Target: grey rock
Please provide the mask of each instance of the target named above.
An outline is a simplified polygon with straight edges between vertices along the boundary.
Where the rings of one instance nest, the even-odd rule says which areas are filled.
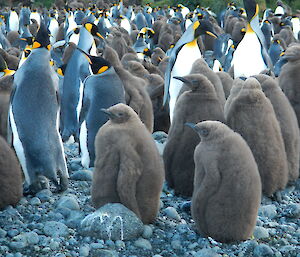
[[[275,205],[272,204],[270,205],[261,206],[259,209],[258,215],[264,217],[266,217],[272,219],[276,217],[277,215],[277,209]]]
[[[198,257],[218,257],[222,256],[220,255],[213,250],[211,249],[201,249],[200,251],[196,252],[197,253],[193,256]]]
[[[46,222],[44,227],[43,230],[45,234],[45,235],[53,237],[65,237],[69,235],[68,227],[64,224],[60,222],[53,221],[49,221],[47,222]]]
[[[37,197],[42,201],[48,201],[51,197],[53,194],[49,189],[45,189],[40,191],[36,194],[36,198]]]
[[[297,250],[295,246],[287,245],[285,247],[284,245],[281,249],[280,247],[280,251],[284,257],[292,257],[296,255],[297,254]],[[299,246],[298,248],[298,254],[299,252]]]
[[[27,232],[29,233],[25,233],[26,239],[28,244],[31,245],[35,245],[39,243],[39,235],[35,232]]]
[[[147,240],[143,238],[141,238],[137,239],[134,243],[134,247],[135,246],[139,248],[147,249],[148,250],[152,250],[152,246],[150,242]]]
[[[84,218],[85,216],[84,212],[80,211],[72,210],[74,211],[71,211],[65,223],[68,227],[72,228],[76,228],[80,227],[81,222]]]
[[[77,197],[74,195],[66,195],[68,196],[64,196],[59,199],[56,206],[58,207],[56,208],[60,208],[62,207],[67,208],[71,210],[80,210],[80,208]]]
[[[6,231],[1,228],[0,229],[0,238],[2,238],[6,237],[7,233]]]
[[[126,246],[124,242],[120,240],[118,240],[115,242],[115,246],[117,250],[121,250],[125,249]]]
[[[105,248],[105,247],[104,243],[97,242],[99,243],[94,243],[90,244],[91,249],[101,249]]]
[[[107,240],[107,239],[116,240],[129,240],[137,238],[142,234],[143,230],[143,224],[139,218],[131,211],[121,204],[117,203],[111,203],[103,206],[93,213],[84,218],[81,223],[81,233],[86,236],[89,236]]]
[[[57,242],[53,240],[51,240],[49,246],[50,249],[54,251],[59,249],[60,245],[59,242]]]
[[[181,249],[182,248],[181,241],[179,240],[175,240],[171,241],[171,247],[176,250]]]
[[[58,253],[54,256],[57,257],[66,257],[66,255],[62,253]],[[48,250],[44,251],[47,252],[48,252]],[[46,249],[45,247],[44,249]],[[50,251],[50,248],[49,249]]]
[[[89,170],[79,170],[75,172],[70,176],[70,179],[78,181],[92,181],[93,172]]]
[[[84,245],[80,247],[79,251],[79,255],[83,257],[85,257],[89,256],[90,250],[90,249],[89,245]]]
[[[165,215],[169,218],[179,221],[181,221],[181,217],[180,216],[174,207],[167,207],[164,211]]]
[[[147,225],[144,225],[144,228],[142,236],[143,238],[147,239],[151,238],[151,237],[153,234],[153,228],[152,230],[151,226]]]
[[[20,232],[16,229],[12,229],[8,231],[7,234],[9,237],[13,237],[19,234]]]
[[[300,204],[292,204],[288,205],[285,209],[285,216],[289,217],[290,218],[300,218]]]
[[[90,253],[92,257],[118,257],[119,255],[116,251],[112,250],[96,249],[92,249]]]
[[[27,248],[27,246],[26,242],[20,241],[17,242],[13,241],[14,242],[10,242],[9,245],[10,248],[15,250],[24,249],[26,246]]]
[[[273,251],[268,245],[264,244],[261,244],[257,246],[254,249],[253,256],[256,257],[270,257],[274,256],[274,252]]]
[[[40,205],[41,204],[41,200],[37,197],[33,197],[30,201],[29,203],[32,205]]]
[[[255,227],[255,229],[253,233],[253,236],[257,239],[262,239],[267,238],[269,237],[269,233],[267,229],[263,227],[257,227],[259,226]]]

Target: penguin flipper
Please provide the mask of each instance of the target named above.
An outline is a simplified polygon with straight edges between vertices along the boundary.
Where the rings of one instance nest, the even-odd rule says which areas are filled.
[[[80,127],[82,123],[86,118],[90,105],[90,99],[88,97],[84,96],[82,101],[82,106],[79,117],[79,125]]]
[[[120,167],[118,175],[117,184],[117,191],[119,195],[122,204],[123,204],[132,211],[139,217],[141,217],[136,197],[136,184],[140,177],[141,173],[142,164],[140,158],[135,150],[131,147],[120,154]]]

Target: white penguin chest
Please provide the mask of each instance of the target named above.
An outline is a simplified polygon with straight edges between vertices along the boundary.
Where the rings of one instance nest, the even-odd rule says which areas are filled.
[[[267,68],[262,56],[261,51],[261,45],[255,33],[246,33],[244,37],[238,46],[234,53],[232,63],[234,66],[234,78],[241,77],[249,77],[258,74],[262,71]]]

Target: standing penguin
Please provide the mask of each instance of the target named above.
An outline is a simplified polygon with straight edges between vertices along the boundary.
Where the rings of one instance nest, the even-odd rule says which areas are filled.
[[[66,190],[68,182],[68,175],[62,142],[58,129],[59,127],[59,106],[57,97],[58,95],[58,79],[54,71],[50,65],[50,42],[46,26],[42,23],[33,46],[33,49],[26,61],[17,71],[14,76],[14,89],[12,93],[9,114],[9,123],[12,136],[10,140],[16,152],[25,176],[25,188],[27,193],[35,193],[44,187],[43,183],[45,177],[51,180],[55,185],[59,191]],[[58,181],[58,174],[60,179]]]
[[[0,136],[0,211],[9,205],[15,206],[18,203],[22,196],[22,172],[19,164],[14,152],[8,145],[6,141]]]
[[[258,14],[259,10],[259,6],[257,5],[255,0],[244,0],[244,3],[247,14],[247,19],[248,21],[246,33],[241,41],[238,45],[234,53],[233,57],[232,62],[234,69],[234,77],[236,78],[242,76],[247,77],[258,74],[262,71],[268,68],[272,68],[271,60],[267,52],[265,40],[264,36],[260,28]]]
[[[241,240],[246,240],[251,236],[255,226],[261,198],[261,182],[256,162],[249,147],[243,138],[225,125],[217,121],[205,121],[197,124],[186,124],[193,128],[201,139],[200,144],[196,147],[194,155],[195,165],[195,172],[194,189],[191,208],[192,216],[196,224],[197,229],[202,235],[211,237],[218,241],[226,243]]]
[[[173,117],[175,104],[183,83],[173,78],[173,77],[178,76],[184,76],[189,74],[192,68],[194,61],[202,57],[200,50],[197,43],[197,38],[201,35],[206,33],[212,36],[216,37],[213,33],[211,23],[207,20],[202,20],[200,21],[195,21],[184,33],[176,44],[172,49],[170,59],[168,63],[167,69],[165,73],[165,82],[164,101],[164,105],[169,99],[170,118],[171,124]]]
[[[278,190],[284,189],[288,180],[288,167],[283,139],[281,133],[280,127],[271,103],[266,97],[262,91],[259,82],[254,78],[250,78],[246,80],[244,85],[240,92],[232,101],[229,107],[227,118],[227,124],[235,131],[241,134],[248,144],[254,155],[260,173],[262,185],[262,191],[268,196],[270,196]]]
[[[258,75],[254,77],[256,77],[260,83],[263,91],[266,96],[270,100],[272,104],[278,121],[281,128],[281,131],[284,142],[288,165],[289,175],[289,181],[295,181],[299,176],[299,166],[300,138],[297,118],[295,113],[289,101],[285,95],[280,88],[276,80],[266,75]]]
[[[89,68],[89,64],[87,58],[77,49],[75,49],[72,54],[67,64],[64,74],[63,88],[63,92],[61,100],[62,126],[62,137],[63,141],[66,141],[73,135],[77,141],[78,140],[79,134],[79,117],[80,113],[83,94],[83,84],[84,80],[87,76],[91,74]],[[86,52],[90,50],[93,44],[94,40],[93,36],[97,36],[102,37],[99,33],[96,25],[91,23],[87,23],[80,28],[80,36],[79,40],[78,47]]]
[[[82,104],[82,108],[79,121],[80,125],[80,139],[81,161],[82,165],[86,168],[94,166],[95,154],[95,150],[94,143],[96,135],[99,129],[108,119],[108,116],[98,111],[103,108],[106,109],[118,103],[125,103],[125,91],[122,82],[109,62],[101,57],[96,57],[88,55],[88,57],[91,63],[91,69],[93,74],[87,77],[84,82],[84,90]]]
[[[8,21],[8,31],[17,31],[18,33],[19,29],[19,17],[17,13],[14,8],[12,8],[9,14]]]
[[[99,208],[107,203],[120,202],[132,211],[145,223],[152,223],[158,212],[160,195],[164,179],[164,171],[162,161],[153,139],[150,134],[133,109],[126,105],[122,104],[117,104],[104,111],[108,115],[110,120],[100,128],[97,134],[95,144],[96,152],[95,167],[92,184],[92,200],[94,207]]]
[[[184,83],[184,86],[190,87],[190,91],[185,91],[178,99],[175,106],[173,122],[172,123],[168,135],[168,139],[163,153],[166,175],[166,180],[169,186],[175,190],[175,193],[183,196],[190,197],[193,192],[194,170],[195,169],[193,157],[194,149],[199,142],[199,138],[188,130],[190,129],[183,125],[187,122],[197,122],[207,120],[217,120],[224,122],[225,120],[223,112],[223,107],[217,96],[213,86],[205,76],[198,74],[193,74],[183,77],[175,77]]]

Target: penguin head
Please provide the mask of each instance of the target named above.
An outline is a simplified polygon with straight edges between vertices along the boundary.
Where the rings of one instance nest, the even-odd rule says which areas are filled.
[[[217,38],[217,37],[214,32],[212,25],[210,21],[206,20],[202,19],[204,20],[199,21],[198,19],[197,21],[193,23],[194,34],[194,38],[196,38],[200,36],[206,34],[211,36],[215,38]]]
[[[204,76],[200,74],[191,74],[181,77],[172,77],[175,79],[182,81],[187,86],[194,92],[197,91],[201,91],[201,93],[209,93],[215,92],[213,86],[208,79]]]
[[[246,11],[247,17],[248,22],[250,23],[254,18],[258,16],[259,11],[259,7],[255,0],[244,0],[244,6]]]
[[[103,39],[105,38],[99,33],[98,28],[94,23],[93,23],[88,22],[84,24],[85,29],[87,29],[91,34],[91,35],[99,37]]]
[[[146,56],[151,57],[152,53],[153,53],[149,48],[145,48],[143,51],[143,54]]]
[[[8,75],[12,75],[16,72],[13,70],[8,69],[8,68],[7,64],[1,54],[0,57],[0,77],[2,77]]]
[[[62,65],[58,68],[56,72],[57,72],[58,75],[63,76],[64,76],[67,64],[64,64]]]
[[[50,50],[51,47],[50,40],[49,36],[50,34],[47,28],[43,22],[42,22],[40,27],[39,28],[35,39],[32,46],[32,49],[42,48],[46,48],[46,49]]]
[[[134,112],[130,107],[124,104],[118,104],[106,109],[101,109],[101,111],[108,115],[109,118],[112,123],[116,123],[119,124],[124,123],[130,120],[130,118],[134,115],[132,115]]]
[[[198,134],[201,139],[201,143],[202,141],[217,140],[218,138],[222,138],[224,134],[224,129],[226,126],[228,130],[228,127],[222,123],[218,121],[203,121],[196,124],[192,123],[185,123],[185,125],[191,128]]]

